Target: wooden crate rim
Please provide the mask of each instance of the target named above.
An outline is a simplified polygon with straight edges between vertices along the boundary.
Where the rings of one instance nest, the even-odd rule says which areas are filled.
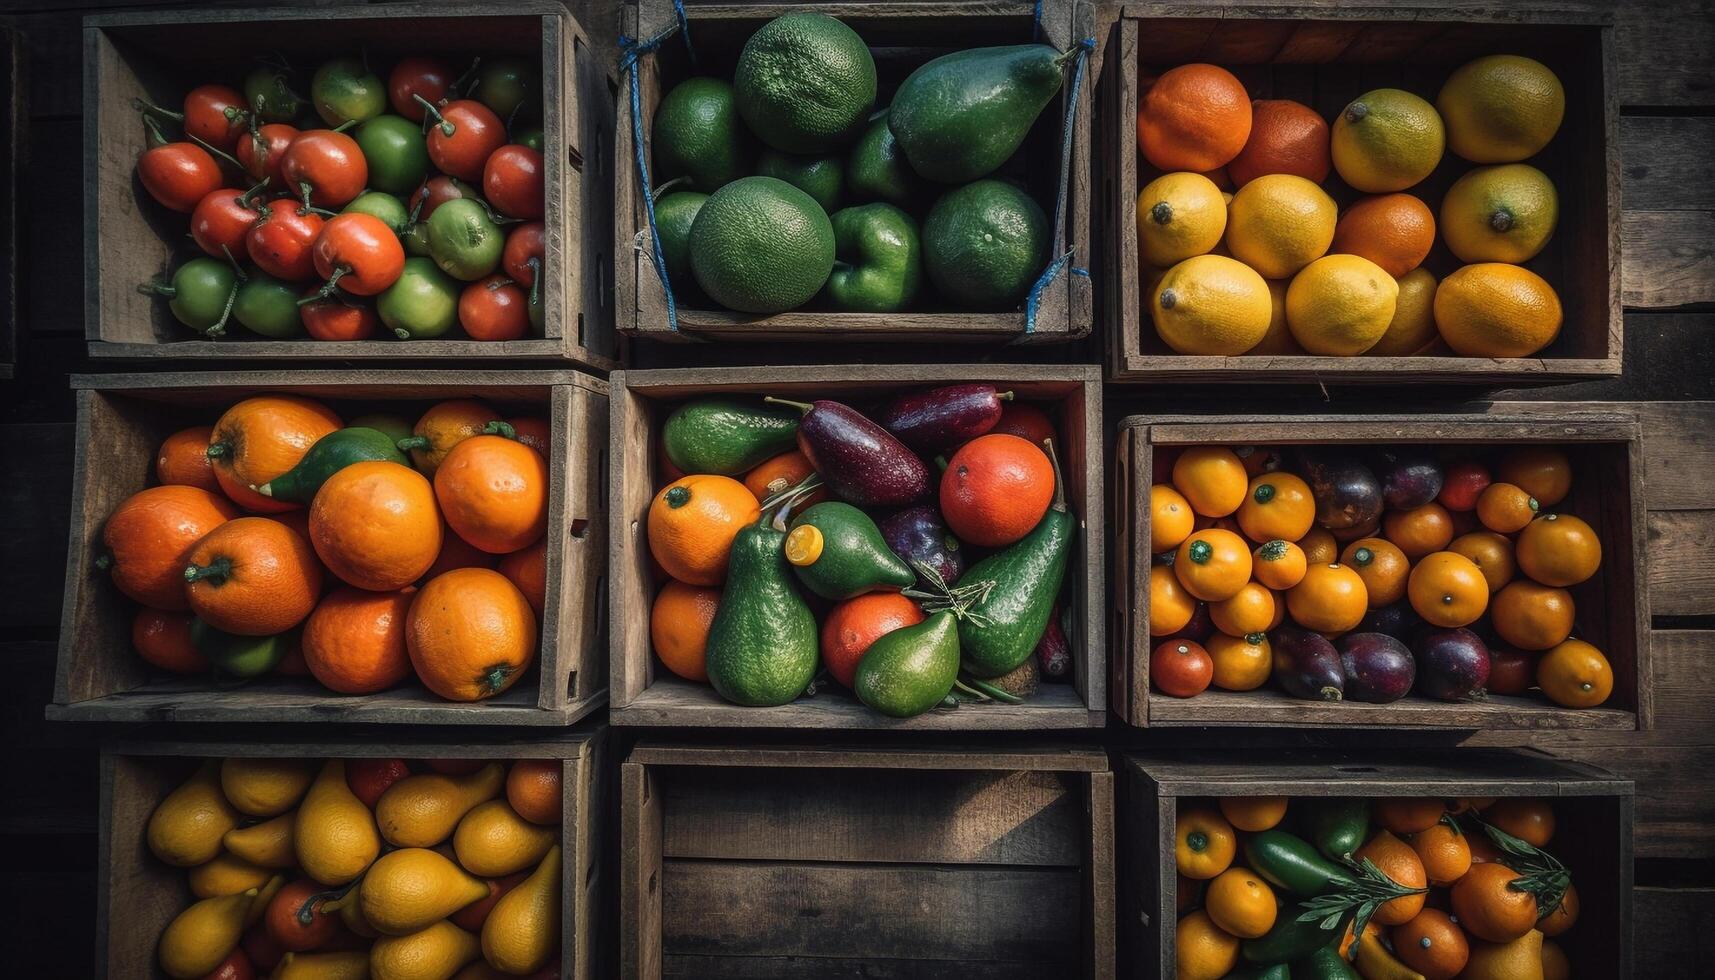
[[[731,386],[782,383],[843,382],[909,384],[921,382],[980,380],[1030,382],[1101,383],[1101,368],[1097,365],[1074,364],[1068,365],[959,363],[935,364],[786,365],[763,367],[670,368],[615,371],[609,378],[614,389],[643,390],[653,388],[695,386]]]
[[[1111,771],[1106,751],[1094,745],[991,749],[979,743],[941,743],[933,745],[896,747],[855,745],[836,749],[807,745],[732,746],[639,740],[625,760],[626,764],[747,768],[882,768],[959,771],[1016,770],[1059,772],[1101,773]]]
[[[1450,793],[1473,786],[1505,786],[1507,794],[1567,797],[1635,797],[1635,783],[1594,764],[1563,758],[1538,750],[1495,747],[1434,754],[1421,752],[1384,757],[1365,749],[1326,749],[1274,754],[1265,761],[1234,762],[1203,752],[1171,757],[1153,752],[1125,752],[1122,757],[1125,769],[1146,779],[1160,796],[1185,797],[1235,795],[1323,795],[1306,792],[1337,788],[1340,795],[1423,795],[1423,789],[1440,788]],[[1507,773],[1508,766],[1526,770],[1521,776]]]
[[[1429,3],[1329,5],[1277,0],[1250,0],[1229,6],[1191,0],[1136,0],[1120,5],[1120,17],[1139,20],[1178,18],[1257,21],[1294,20],[1405,22],[1526,23],[1533,26],[1608,27],[1616,22],[1611,7],[1578,4],[1536,3],[1475,6],[1434,5]]]
[[[1572,430],[1557,434],[1569,439],[1590,441],[1603,437],[1602,426],[1612,427],[1617,438],[1638,438],[1641,433],[1640,415],[1635,409],[1617,406],[1600,409],[1585,409],[1574,403],[1542,402],[1485,402],[1454,409],[1439,409],[1418,414],[1399,413],[1338,415],[1311,413],[1192,415],[1185,414],[1163,415],[1133,414],[1118,421],[1120,431],[1162,428],[1222,427],[1242,432],[1272,425],[1298,423],[1332,426],[1348,429],[1366,430],[1408,425],[1434,425],[1488,427],[1528,424],[1562,425],[1570,430],[1586,427],[1592,431],[1582,434]],[[1307,435],[1301,442],[1318,443],[1332,440]]]
[[[576,369],[506,370],[495,368],[471,370],[413,370],[401,368],[297,368],[277,370],[261,369],[242,371],[195,370],[187,371],[105,373],[83,373],[70,375],[69,387],[74,390],[115,391],[161,390],[165,391],[241,387],[326,387],[349,388],[381,386],[485,388],[489,387],[549,387],[568,384],[601,395],[608,395],[608,381]]]
[[[392,20],[419,17],[459,18],[494,18],[532,16],[565,18],[576,24],[576,17],[564,6],[539,0],[515,0],[503,6],[459,5],[416,2],[380,5],[353,3],[324,7],[265,6],[241,8],[198,10],[189,9],[145,10],[84,15],[81,26],[86,29],[165,26],[184,23],[221,24],[279,21],[365,20]]]
[[[581,725],[541,734],[493,729],[456,739],[438,731],[432,738],[388,737],[392,733],[377,732],[370,738],[360,738],[350,733],[318,734],[294,731],[291,738],[262,741],[234,733],[186,735],[137,741],[110,736],[101,741],[99,752],[105,756],[191,757],[241,756],[295,758],[303,752],[327,754],[331,758],[357,758],[394,755],[399,748],[421,754],[410,758],[466,753],[472,758],[576,758],[608,737],[609,727],[603,722],[587,722]]]

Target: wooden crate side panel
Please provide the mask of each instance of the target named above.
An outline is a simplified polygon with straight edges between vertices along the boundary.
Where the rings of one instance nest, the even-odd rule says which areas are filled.
[[[609,479],[610,535],[607,573],[609,577],[610,699],[614,708],[623,708],[636,700],[653,681],[652,656],[647,622],[640,612],[652,605],[650,560],[644,518],[653,495],[653,418],[646,400],[634,392],[626,382],[627,372],[614,373],[610,397]]]
[[[621,766],[621,797],[622,836],[621,840],[620,937],[621,945],[620,976],[629,980],[653,980],[662,976],[662,858],[663,824],[662,809],[653,774],[647,765],[628,761]]]
[[[1087,775],[1088,833],[1082,870],[1084,893],[1083,929],[1085,940],[1085,975],[1103,980],[1117,976],[1116,922],[1118,913],[1116,890],[1115,833],[1115,781],[1113,772],[1095,772]]]
[[[546,590],[550,600],[543,619],[542,686],[538,703],[545,709],[585,706],[606,688],[605,570],[607,522],[604,510],[608,427],[606,396],[579,387],[557,386],[552,391],[552,422],[560,435],[554,447],[555,457],[565,463],[551,468],[549,525],[556,537],[549,547]]]

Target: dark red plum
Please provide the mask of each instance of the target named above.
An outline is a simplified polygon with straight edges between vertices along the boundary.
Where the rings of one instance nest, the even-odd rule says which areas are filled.
[[[1373,472],[1355,455],[1343,449],[1306,447],[1295,451],[1292,468],[1310,487],[1317,506],[1316,521],[1333,532],[1367,525],[1379,519],[1383,506],[1380,484]]]
[[[1402,641],[1408,641],[1423,624],[1421,619],[1407,600],[1403,599],[1390,605],[1369,610],[1356,628],[1355,632],[1382,633]]]
[[[1439,465],[1431,455],[1415,449],[1384,449],[1376,452],[1374,458],[1374,470],[1380,482],[1383,501],[1388,508],[1398,510],[1411,510],[1429,503],[1440,494],[1443,484],[1443,474]]]
[[[1348,700],[1380,704],[1390,703],[1404,697],[1412,689],[1417,668],[1410,652],[1400,640],[1380,632],[1349,633],[1341,638],[1337,645],[1344,673],[1344,696]]]
[[[1412,649],[1417,662],[1417,691],[1428,697],[1445,701],[1458,701],[1483,697],[1491,670],[1491,659],[1487,646],[1477,634],[1465,628],[1427,630],[1420,633]]]
[[[1207,603],[1197,601],[1191,618],[1182,629],[1170,635],[1160,638],[1161,641],[1183,639],[1201,644],[1205,643],[1214,632],[1214,627]]]
[[[1340,655],[1332,644],[1323,636],[1293,627],[1281,627],[1270,637],[1274,657],[1273,677],[1283,690],[1292,697],[1309,700],[1338,701],[1344,698],[1344,670]]]
[[[923,504],[901,510],[881,521],[878,526],[886,545],[898,556],[913,564],[920,561],[934,568],[948,585],[956,584],[966,567],[962,545],[945,525],[938,510],[932,505]]]
[[[880,424],[907,446],[925,456],[933,456],[947,452],[993,429],[1001,417],[1005,402],[1013,397],[1012,391],[999,392],[990,384],[960,384],[899,396],[876,417]]]
[[[1072,666],[1072,654],[1070,644],[1061,623],[1061,608],[1056,604],[1042,638],[1034,651],[1043,677],[1049,679],[1060,679],[1070,674]]]

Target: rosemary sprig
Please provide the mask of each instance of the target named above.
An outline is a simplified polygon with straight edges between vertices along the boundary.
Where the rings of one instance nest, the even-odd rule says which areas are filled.
[[[949,586],[936,568],[914,557],[910,563],[918,575],[927,585],[923,590],[915,587],[904,589],[901,594],[917,601],[926,613],[949,611],[958,619],[978,628],[988,627],[992,621],[982,614],[972,611],[972,607],[986,600],[995,583],[991,580],[955,587]]]
[[[1377,907],[1393,899],[1428,892],[1427,887],[1407,888],[1388,877],[1367,857],[1351,866],[1354,873],[1338,883],[1335,891],[1308,899],[1301,904],[1302,911],[1295,920],[1301,922],[1317,922],[1323,930],[1337,930],[1348,916],[1352,916],[1353,934],[1360,937]]]
[[[1490,824],[1472,811],[1462,816],[1477,824],[1494,844],[1508,857],[1507,865],[1520,876],[1509,883],[1509,889],[1530,893],[1537,901],[1539,921],[1557,910],[1572,882],[1569,870],[1555,857],[1529,843]]]

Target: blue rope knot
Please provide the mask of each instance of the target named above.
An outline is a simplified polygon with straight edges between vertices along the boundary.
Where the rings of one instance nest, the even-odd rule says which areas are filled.
[[[641,118],[640,85],[636,68],[638,61],[643,55],[657,51],[665,41],[676,33],[682,35],[694,69],[696,62],[695,53],[691,46],[689,26],[682,0],[674,0],[675,21],[651,38],[640,40],[622,36],[620,40],[622,50],[621,69],[628,77],[628,83],[634,156],[647,218],[652,260],[662,285],[666,300],[668,327],[671,332],[678,332],[676,303],[661,246]]]
[[[1084,38],[1075,45],[1075,54],[1066,111],[1063,124],[1060,171],[1055,210],[1054,241],[1062,250],[1061,254],[1050,263],[1028,292],[1024,306],[1024,333],[1028,335],[1034,332],[1036,316],[1042,294],[1067,264],[1075,250],[1066,244],[1065,217],[1068,201],[1075,118],[1085,70],[1089,55],[1095,50],[1094,38]],[[1088,271],[1074,267],[1073,273],[1088,277]]]

